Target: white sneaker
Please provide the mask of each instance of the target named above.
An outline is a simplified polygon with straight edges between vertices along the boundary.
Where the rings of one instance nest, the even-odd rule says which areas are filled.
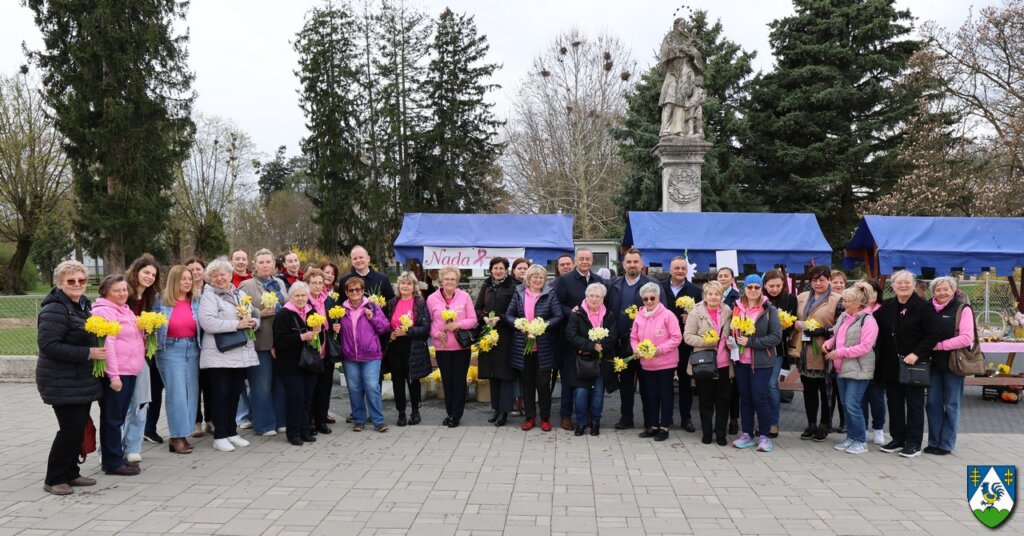
[[[880,429],[873,431],[873,437],[872,442],[877,445],[883,445],[886,443],[885,438],[884,431]]]
[[[847,439],[839,443],[834,446],[835,449],[841,451],[845,451],[851,447],[854,443],[854,441],[850,439]]]
[[[239,423],[238,424],[238,428],[243,429],[251,429],[253,425],[252,424],[251,422],[247,421],[243,421]]]
[[[287,429],[288,428],[281,426],[283,427],[278,427],[276,431],[279,433],[286,433]]]
[[[237,435],[226,438],[227,440],[231,444],[236,447],[246,447],[251,444],[246,440]]]
[[[132,463],[138,463],[142,461],[142,457],[140,453],[127,453],[126,458],[127,462]]]
[[[846,453],[857,455],[867,453],[868,449],[867,444],[863,442],[853,442],[850,447],[846,449]]]
[[[213,449],[223,452],[230,452],[235,450],[235,446],[226,438],[220,439],[215,439],[213,443]]]
[[[269,437],[275,436],[278,434],[277,431],[273,430],[269,430],[261,434],[262,436]]]

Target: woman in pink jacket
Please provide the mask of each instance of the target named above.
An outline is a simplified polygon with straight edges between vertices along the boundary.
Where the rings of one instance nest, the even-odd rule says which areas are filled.
[[[651,359],[639,358],[642,370],[640,378],[641,386],[646,395],[643,397],[645,418],[650,427],[638,435],[643,438],[653,437],[655,441],[665,441],[669,435],[668,431],[673,415],[673,376],[679,362],[679,353],[678,348],[682,341],[682,333],[679,327],[679,322],[674,314],[660,303],[660,286],[655,283],[646,283],[639,291],[644,307],[635,317],[631,332],[631,345],[635,354],[640,343],[645,340],[652,341],[658,350]]]
[[[458,426],[463,415],[467,393],[466,379],[471,357],[471,345],[461,346],[457,339],[457,331],[474,329],[478,323],[473,301],[469,294],[457,288],[461,273],[454,266],[446,266],[440,270],[439,275],[441,287],[427,298],[426,303],[431,321],[430,335],[433,340],[436,351],[435,355],[441,376],[447,416],[442,424],[452,428]],[[446,310],[455,312],[455,320],[447,321],[442,316]]]
[[[102,464],[105,473],[113,475],[136,475],[141,471],[137,465],[129,465],[126,461],[122,438],[122,427],[125,421],[135,387],[136,378],[145,366],[145,347],[143,335],[136,325],[136,316],[127,304],[129,296],[128,284],[123,275],[110,275],[100,283],[98,298],[92,310],[92,314],[121,323],[121,330],[118,335],[107,337],[104,343],[107,355],[106,364],[106,374],[103,380],[103,395],[100,406],[100,433]]]

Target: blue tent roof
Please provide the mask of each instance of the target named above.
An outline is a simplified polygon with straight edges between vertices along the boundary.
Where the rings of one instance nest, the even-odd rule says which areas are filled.
[[[467,214],[409,213],[404,216],[403,224],[394,246],[397,259],[402,262],[412,259],[422,260],[423,246],[447,247],[470,246],[526,248],[526,257],[536,262],[546,263],[557,259],[558,255],[574,252],[572,215],[546,214],[531,215],[511,214]]]
[[[868,215],[863,217],[852,239],[848,244],[844,265],[850,267],[865,259],[862,252],[867,251],[870,258],[874,256],[881,274],[890,274],[899,267],[920,274],[921,268],[933,268],[939,275],[949,273],[955,268],[962,268],[968,274],[977,274],[990,267],[1002,273],[1011,272],[1014,267],[1024,265],[1024,218],[917,217]]]
[[[813,214],[726,213],[646,212],[629,212],[623,245],[637,247],[643,254],[647,263],[659,263],[666,267],[673,257],[681,255],[686,251],[691,262],[696,262],[701,270],[716,264],[716,250],[737,250],[739,267],[749,264],[756,265],[757,271],[766,271],[780,264],[801,270],[807,264],[830,264],[832,251]]]

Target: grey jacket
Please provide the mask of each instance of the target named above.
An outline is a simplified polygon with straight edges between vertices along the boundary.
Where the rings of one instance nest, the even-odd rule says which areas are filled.
[[[205,285],[200,299],[199,318],[200,326],[203,332],[200,359],[200,368],[245,368],[258,365],[259,362],[252,339],[247,341],[246,345],[226,352],[221,352],[216,348],[214,333],[229,333],[237,330],[239,319],[236,309],[239,299],[246,295],[232,286],[230,290],[222,290],[210,285]],[[253,304],[250,315],[257,320],[257,328],[260,320],[259,316],[258,303]],[[255,302],[260,298],[256,297]]]
[[[846,358],[842,359],[839,375],[840,378],[859,380],[870,380],[874,378],[875,364],[875,352],[872,348],[866,354],[853,358]],[[855,322],[846,330],[844,347],[852,347],[861,343],[861,332],[865,319],[871,313],[861,312],[856,315]],[[844,311],[836,322],[836,326],[841,326],[847,317]]]

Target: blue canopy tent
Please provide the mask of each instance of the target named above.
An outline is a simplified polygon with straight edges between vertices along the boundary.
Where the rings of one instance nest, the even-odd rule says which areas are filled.
[[[525,248],[526,258],[545,264],[556,259],[564,253],[572,254],[574,249],[573,232],[573,219],[572,215],[549,214],[528,215],[516,214],[469,214],[409,213],[404,216],[403,224],[394,246],[397,259],[402,262],[414,259],[423,261],[423,250],[425,246],[448,247]]]
[[[825,238],[813,214],[649,212],[629,212],[625,234],[622,243],[624,247],[634,246],[642,252],[648,264],[654,263],[668,266],[672,258],[687,253],[689,259],[703,269],[716,264],[716,251],[736,250],[739,267],[754,265],[758,271],[766,271],[780,265],[798,267],[801,272],[806,265],[831,263],[832,250]]]
[[[852,267],[863,260],[869,276],[876,277],[901,268],[920,275],[922,268],[932,268],[938,274],[946,274],[960,268],[968,274],[978,274],[988,268],[995,268],[998,272],[1009,273],[1014,267],[1024,265],[1024,218],[921,217],[868,215],[863,217],[852,239],[846,246],[843,266]]]

